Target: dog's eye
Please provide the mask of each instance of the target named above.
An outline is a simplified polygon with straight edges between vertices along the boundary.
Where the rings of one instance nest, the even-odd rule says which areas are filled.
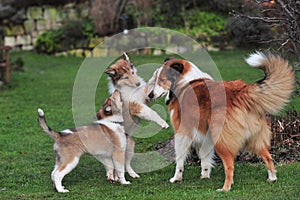
[[[129,79],[129,77],[123,77],[123,79]]]
[[[134,74],[134,71],[131,73]]]
[[[160,83],[161,82],[164,82],[164,79],[163,78],[159,78]]]

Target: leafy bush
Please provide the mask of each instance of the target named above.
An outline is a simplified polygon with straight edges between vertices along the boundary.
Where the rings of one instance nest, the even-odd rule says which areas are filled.
[[[39,35],[36,41],[35,46],[36,51],[40,53],[52,54],[61,50],[62,48],[60,44],[60,40],[61,42],[64,38],[64,35],[60,28],[56,30],[49,30]]]
[[[179,30],[189,35],[199,41],[206,44],[210,44],[214,41],[211,39],[221,37],[225,37],[226,34],[225,29],[226,17],[223,16],[212,12],[201,11],[197,9],[196,9],[189,11],[185,14],[183,14],[184,23],[185,27],[180,29]]]
[[[88,46],[88,42],[94,35],[94,26],[93,22],[89,20],[83,21],[68,21],[64,23],[64,25],[57,29],[53,30],[49,30],[39,35],[35,44],[35,48],[37,52],[42,53],[51,54],[62,51],[70,50],[70,49],[86,47]]]
[[[270,29],[266,24],[261,21],[256,20],[252,20],[245,18],[231,18],[226,26],[226,29],[230,38],[233,42],[234,45],[240,47],[245,47],[251,45],[256,45],[254,46],[261,45],[262,40],[263,41],[267,41],[271,39],[272,39],[272,33]]]

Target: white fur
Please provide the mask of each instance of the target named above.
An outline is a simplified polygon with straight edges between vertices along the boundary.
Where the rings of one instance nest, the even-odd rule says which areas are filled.
[[[60,131],[60,133],[67,134],[73,134],[74,132],[69,129],[64,129],[66,130]]]
[[[266,56],[261,52],[256,51],[258,52],[251,54],[250,54],[248,58],[245,59],[245,60],[248,64],[249,65],[253,67],[260,67],[265,59],[266,59]]]
[[[125,60],[129,61],[129,57],[128,56],[124,51],[123,55],[125,56]]]
[[[44,115],[44,111],[42,109],[38,108],[38,113],[40,117],[43,117]]]
[[[74,169],[77,165],[79,161],[79,158],[77,157],[75,157],[73,161],[68,164],[62,171],[59,171],[57,166],[55,166],[55,167],[51,174],[52,180],[55,185],[56,188],[58,192],[60,192],[65,193],[70,191],[66,189],[62,185],[62,180],[66,174],[67,174]]]
[[[189,152],[191,144],[192,144],[192,138],[190,138],[184,135],[179,133],[175,133],[174,141],[175,145],[176,163],[176,168],[174,176],[170,179],[170,182],[173,183],[177,181],[181,181],[183,177],[184,165],[184,163]]]
[[[193,144],[192,144],[196,150],[198,155],[201,160],[201,170],[202,168],[201,174],[201,178],[210,178],[211,169],[213,166],[214,148],[214,144],[209,134],[205,135],[197,130],[198,129],[194,129],[194,137]]]
[[[268,181],[272,181],[271,182],[278,180],[277,179],[276,173],[272,173],[269,169],[268,172]]]

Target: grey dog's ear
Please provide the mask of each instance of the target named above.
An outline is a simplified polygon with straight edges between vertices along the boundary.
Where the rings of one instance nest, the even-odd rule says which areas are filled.
[[[179,63],[175,62],[177,63],[173,63],[170,67],[170,68],[175,70],[176,71],[181,74],[182,73],[184,69],[184,65],[183,64],[178,62]]]
[[[109,68],[105,70],[105,72],[108,76],[113,77],[116,75],[116,70],[114,69]]]

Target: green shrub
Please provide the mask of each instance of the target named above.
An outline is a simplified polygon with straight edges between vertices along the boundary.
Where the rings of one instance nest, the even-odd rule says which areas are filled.
[[[180,29],[179,30],[184,33],[189,35],[194,38],[200,42],[207,44],[211,44],[212,42],[212,38],[222,37],[226,37],[225,27],[226,19],[227,18],[222,15],[220,15],[216,13],[211,12],[201,11],[197,9],[195,9],[187,12],[183,14],[184,23],[185,27]]]
[[[40,53],[52,54],[61,50],[62,48],[60,44],[60,40],[61,41],[65,38],[63,33],[61,29],[56,29],[58,30],[49,30],[39,35],[36,41],[35,46],[36,51]]]
[[[40,53],[52,54],[63,51],[70,50],[76,48],[88,47],[88,42],[94,35],[94,23],[90,20],[83,20],[85,21],[78,20],[75,21],[68,21],[63,24],[60,28],[53,30],[49,30],[38,36],[35,46],[36,51]]]

